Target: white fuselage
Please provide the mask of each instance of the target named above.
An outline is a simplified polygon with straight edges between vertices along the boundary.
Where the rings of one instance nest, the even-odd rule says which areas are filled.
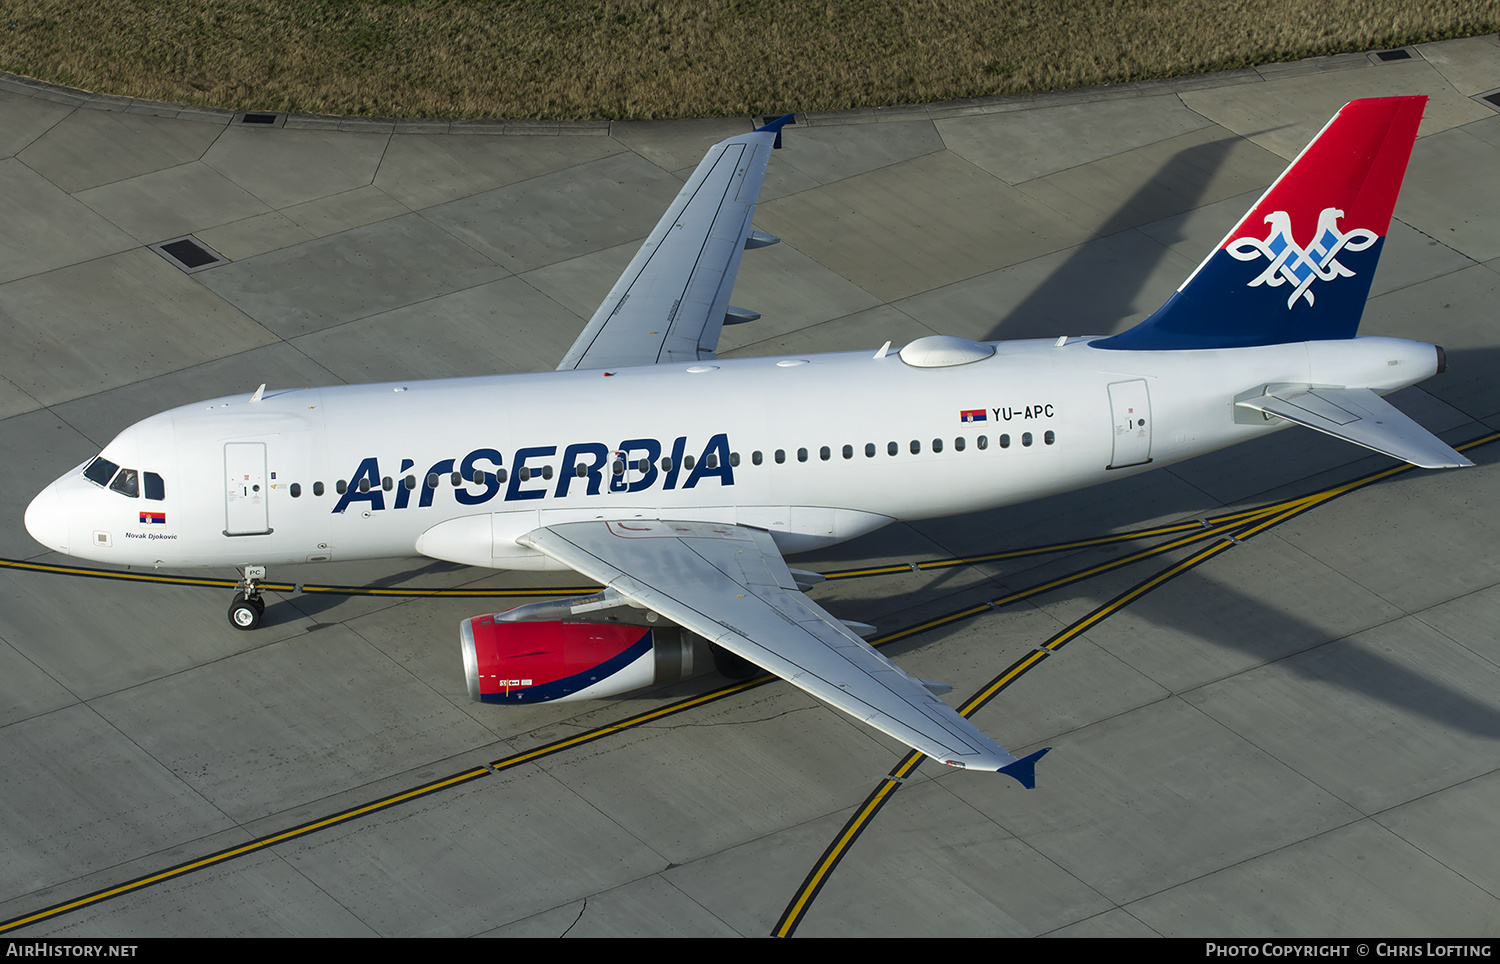
[[[247,394],[173,409],[127,428],[101,457],[164,480],[159,500],[112,491],[74,470],[49,486],[28,509],[27,527],[45,544],[76,557],[129,565],[226,566],[424,555],[501,568],[559,568],[516,540],[541,525],[600,518],[734,523],[769,530],[784,553],[807,550],[864,534],[892,521],[960,514],[1028,500],[1171,463],[1257,436],[1285,424],[1236,414],[1234,397],[1270,384],[1359,385],[1384,393],[1420,381],[1438,367],[1433,346],[1397,339],[1365,338],[1236,349],[1163,352],[1102,350],[1078,339],[998,343],[992,357],[948,367],[914,368],[893,352],[875,358],[869,351],[265,392],[255,401]]]

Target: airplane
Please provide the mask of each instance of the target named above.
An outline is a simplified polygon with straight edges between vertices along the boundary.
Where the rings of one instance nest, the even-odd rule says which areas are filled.
[[[127,566],[244,567],[228,618],[243,631],[261,623],[265,566],[417,555],[483,568],[574,571],[603,585],[602,592],[465,619],[459,633],[470,697],[498,704],[606,697],[689,675],[703,641],[730,676],[765,669],[942,764],[1005,774],[1032,788],[1039,751],[1019,760],[939,699],[942,685],[912,678],[861,639],[873,628],[835,618],[803,594],[822,577],[788,567],[783,557],[849,540],[893,523],[988,510],[1143,472],[1298,424],[1429,469],[1472,464],[1380,397],[1445,370],[1441,347],[1356,333],[1427,98],[1416,96],[1353,101],[1343,107],[1160,309],[1123,334],[1000,342],[931,335],[894,349],[722,359],[714,353],[723,327],[758,317],[728,303],[743,251],[778,242],[751,225],[763,178],[790,115],[712,146],[555,371],[244,393],[173,409],[133,424],[90,459],[48,485],[27,507],[24,524],[39,544],[70,556]]]

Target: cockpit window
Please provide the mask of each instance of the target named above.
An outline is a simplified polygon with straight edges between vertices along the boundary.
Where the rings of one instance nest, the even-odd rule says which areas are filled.
[[[127,468],[120,471],[110,485],[110,489],[132,498],[139,497],[139,478],[136,470]]]
[[[102,487],[108,485],[111,478],[119,468],[118,465],[102,457],[96,457],[83,470],[84,476],[92,482]]]
[[[83,474],[90,482],[130,498],[138,498],[141,494],[142,474],[144,478],[145,498],[155,501],[162,501],[165,497],[165,486],[163,478],[155,472],[141,473],[134,469],[121,467],[111,461],[100,456],[90,461],[83,469]]]

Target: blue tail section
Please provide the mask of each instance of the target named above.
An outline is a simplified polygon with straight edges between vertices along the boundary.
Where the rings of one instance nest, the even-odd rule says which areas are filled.
[[[1026,789],[1035,789],[1035,765],[1040,758],[1050,751],[1051,747],[1047,747],[999,769],[998,771],[1014,778]]]
[[[764,132],[772,132],[776,135],[773,145],[773,149],[782,149],[782,128],[789,123],[795,123],[795,113],[788,113],[756,129],[755,133]]]
[[[1354,100],[1339,112],[1169,300],[1148,319],[1122,334],[1093,342],[1094,347],[1127,350],[1216,349],[1355,337],[1423,112],[1425,96]]]

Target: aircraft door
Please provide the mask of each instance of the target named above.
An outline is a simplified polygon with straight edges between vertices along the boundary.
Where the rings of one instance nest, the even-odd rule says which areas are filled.
[[[268,521],[266,470],[266,446],[264,442],[244,443],[226,443],[224,457],[226,481],[226,536],[265,534],[271,532]]]
[[[609,490],[615,493],[636,492],[650,487],[657,477],[657,461],[660,455],[659,448],[654,442],[645,446],[611,452],[609,465],[610,475]]]
[[[1113,469],[1151,462],[1151,416],[1147,382],[1142,379],[1128,381],[1113,383],[1108,386],[1113,422],[1113,446],[1111,462],[1108,467]]]

